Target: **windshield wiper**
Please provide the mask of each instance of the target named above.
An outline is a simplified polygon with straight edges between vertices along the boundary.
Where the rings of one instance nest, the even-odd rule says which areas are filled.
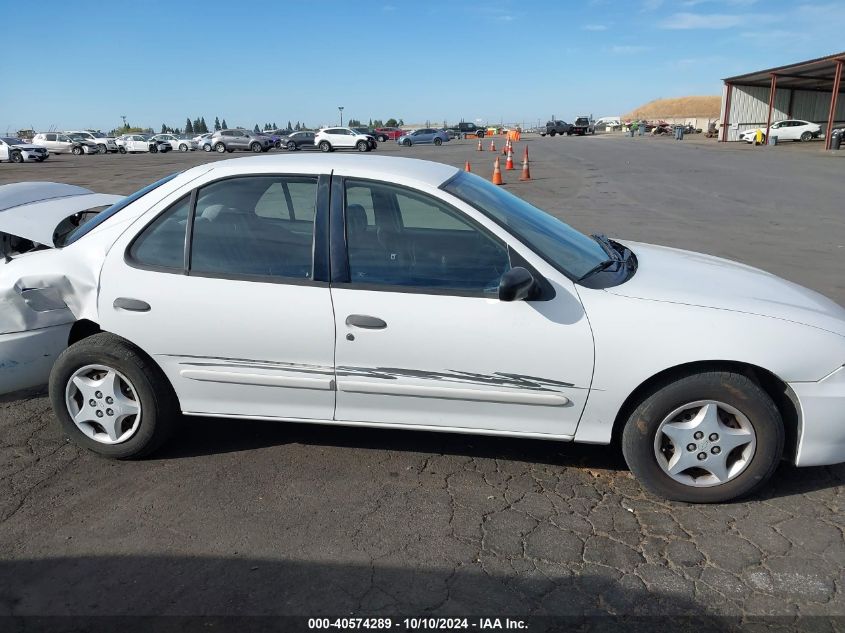
[[[617,265],[621,263],[621,260],[617,258],[608,258],[592,268],[587,272],[576,280],[580,282],[614,265]]]

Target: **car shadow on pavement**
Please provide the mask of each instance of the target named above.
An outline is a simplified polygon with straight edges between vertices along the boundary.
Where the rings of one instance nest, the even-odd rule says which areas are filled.
[[[571,630],[619,631],[694,630],[698,633],[729,631],[728,621],[708,615],[704,607],[680,595],[647,588],[638,577],[600,568],[571,572],[564,563],[544,574],[504,574],[487,572],[482,562],[439,569],[420,569],[411,562],[398,564],[317,562],[235,557],[128,555],[57,557],[0,561],[0,617],[3,631],[157,631],[308,631],[308,617],[390,617],[399,624],[403,618],[432,616],[509,618],[538,617],[528,628],[532,631]],[[250,618],[241,622],[219,616]],[[159,616],[134,620],[125,616]]]
[[[179,429],[171,440],[155,454],[155,458],[174,459],[212,454],[246,451],[277,445],[296,444],[358,448],[377,450],[455,455],[565,466],[584,466],[612,470],[625,470],[626,466],[620,453],[614,447],[528,439],[403,430],[230,419],[188,417],[184,415]]]

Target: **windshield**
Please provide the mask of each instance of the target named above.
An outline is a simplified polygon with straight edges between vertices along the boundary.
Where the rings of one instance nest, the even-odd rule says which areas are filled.
[[[75,229],[69,233],[61,243],[56,242],[56,247],[61,247],[69,245],[73,243],[91,231],[127,206],[145,195],[176,177],[180,173],[179,171],[149,185],[114,204],[110,207],[81,224]]]
[[[443,189],[479,210],[504,227],[516,237],[533,248],[536,253],[556,268],[573,279],[578,279],[599,264],[607,259],[607,253],[596,241],[577,231],[565,223],[504,190],[471,173],[461,172],[444,185]]]

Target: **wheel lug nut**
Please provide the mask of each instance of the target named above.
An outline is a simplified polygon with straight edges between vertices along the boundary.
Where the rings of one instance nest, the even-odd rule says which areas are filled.
[[[99,418],[101,418],[103,417],[103,413],[101,410],[97,410],[96,412],[96,416]]]
[[[96,398],[102,398],[103,396],[103,395],[101,391],[96,391],[95,394]]]
[[[695,451],[697,447],[696,444],[692,443],[691,443],[687,445],[687,449],[690,453],[691,452]]]
[[[703,438],[703,432],[699,431],[698,431],[694,433],[694,439],[699,440]]]
[[[106,413],[108,416],[112,416],[113,414],[113,410],[111,408],[107,408],[109,409],[106,409]]]
[[[720,438],[719,437],[717,433],[711,433],[709,436],[709,440],[712,441],[716,441]]]
[[[92,400],[89,400],[89,404],[91,407],[95,407],[96,405],[96,401],[94,399],[90,399]]]
[[[721,451],[720,447],[716,446],[715,446],[711,449],[711,453],[715,455],[719,454]]]
[[[707,454],[703,452],[702,452],[697,455],[698,460],[704,460],[707,458]]]
[[[107,404],[111,404],[114,402],[113,398],[109,396],[110,397],[106,397],[106,400],[105,398]]]

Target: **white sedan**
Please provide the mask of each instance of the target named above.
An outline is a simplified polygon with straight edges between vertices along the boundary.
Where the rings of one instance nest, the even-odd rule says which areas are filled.
[[[172,150],[184,152],[197,150],[198,146],[197,141],[184,136],[179,136],[172,134],[159,134],[151,137],[151,141],[166,142],[170,144]]]
[[[788,140],[797,141],[809,141],[819,136],[821,132],[821,125],[807,121],[799,120],[785,120],[776,122],[771,125],[771,136],[777,136],[779,142]],[[740,134],[740,139],[750,143],[754,142],[758,130],[761,130],[763,142],[765,142],[766,136],[765,127],[746,130]]]
[[[646,488],[667,498],[695,502],[720,502],[750,493],[766,481],[783,458],[802,467],[845,462],[845,309],[819,294],[746,265],[671,248],[583,234],[486,180],[443,164],[396,158],[289,154],[236,159],[198,166],[155,182],[69,231],[55,228],[63,207],[75,214],[84,203],[66,195],[53,199],[33,183],[29,192],[0,187],[0,230],[9,238],[0,269],[0,294],[6,307],[0,322],[0,393],[40,383],[49,378],[50,398],[60,425],[75,442],[101,455],[122,459],[148,455],[162,444],[178,421],[178,414],[261,420],[454,432],[607,444],[618,436],[628,465]]]

